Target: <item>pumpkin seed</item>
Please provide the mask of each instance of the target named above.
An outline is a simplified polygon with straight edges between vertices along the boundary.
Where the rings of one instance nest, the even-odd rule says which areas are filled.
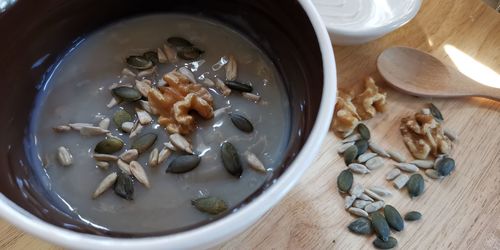
[[[357,156],[364,154],[367,151],[368,147],[368,141],[364,139],[361,139],[357,141],[356,140],[355,145],[357,148],[358,149]]]
[[[117,173],[113,172],[104,178],[100,183],[97,188],[94,192],[92,196],[93,199],[97,198],[99,196],[107,190],[113,186],[117,179]]]
[[[367,161],[365,164],[368,169],[373,170],[377,169],[383,166],[384,166],[384,160],[380,157],[377,156]]]
[[[142,98],[142,94],[135,88],[131,87],[122,86],[120,87],[114,88],[112,91],[113,95],[114,95],[120,98],[121,100],[125,101],[129,101],[131,102],[139,100]]]
[[[228,209],[227,205],[224,200],[221,199],[216,197],[201,197],[203,198],[198,198],[191,201],[192,205],[196,207],[199,211],[207,213],[214,215],[216,215],[226,211]]]
[[[445,154],[441,154],[437,156],[434,162],[434,164],[433,168],[437,170],[437,166],[438,166],[440,161],[446,156]]]
[[[348,165],[354,162],[354,161],[358,154],[358,148],[355,146],[357,145],[352,145],[346,150],[345,151],[343,155],[344,157],[345,164]]]
[[[384,205],[384,201],[378,201],[369,204],[364,207],[364,210],[368,213],[372,213],[377,211],[381,209]]]
[[[352,232],[356,234],[365,235],[370,235],[373,233],[373,229],[371,223],[372,222],[368,219],[363,217],[359,218],[358,218],[349,224],[348,229]]]
[[[247,133],[251,133],[253,130],[253,126],[249,120],[243,116],[239,114],[230,113],[229,116],[233,124],[240,130]]]
[[[403,219],[398,211],[393,206],[389,205],[385,205],[384,210],[384,215],[386,219],[386,220],[390,227],[397,231],[402,231],[404,228],[404,223]]]
[[[398,189],[400,189],[404,187],[407,183],[409,179],[409,176],[404,174],[400,174],[397,178],[393,180],[393,186]]]
[[[432,103],[429,104],[429,109],[432,115],[436,120],[440,122],[444,121],[443,115],[442,114],[438,108]]]
[[[402,170],[406,172],[413,173],[418,171],[418,167],[415,165],[407,163],[396,163],[395,166]]]
[[[205,52],[195,47],[184,47],[179,51],[177,52],[177,56],[182,59],[187,60],[195,60],[199,58],[199,57]]]
[[[371,141],[369,143],[369,148],[374,152],[386,158],[389,158],[390,156],[382,147]]]
[[[346,142],[348,143],[344,143],[337,149],[339,150],[337,150],[339,154],[341,154],[345,152],[350,146],[354,145],[354,142]]]
[[[413,160],[415,161],[411,161],[410,164],[413,164],[420,168],[424,169],[428,169],[433,167],[434,163],[433,161],[429,160]]]
[[[221,153],[223,164],[227,171],[232,175],[239,178],[239,176],[240,178],[243,171],[239,157],[236,149],[232,144],[228,142],[224,142],[221,146]]]
[[[177,157],[169,164],[169,165],[166,171],[168,174],[168,172],[178,174],[189,172],[198,166],[202,158],[196,155],[182,155]]]
[[[345,169],[347,170],[343,170],[339,175],[337,179],[337,186],[340,192],[347,193],[351,189],[353,182],[353,175],[350,170]]]
[[[420,195],[424,190],[424,181],[423,177],[419,174],[413,174],[409,179],[407,185],[407,187],[410,197],[416,197]]]
[[[145,58],[145,59],[150,61],[155,65],[159,63],[159,58],[157,52],[153,51],[148,51],[143,54],[143,58]]]
[[[349,209],[348,207],[348,212],[355,215],[363,217],[368,218],[368,213],[365,211],[359,208],[351,207]]]
[[[177,47],[192,47],[193,45],[192,43],[185,39],[181,37],[169,37],[166,42],[172,46]]]
[[[119,173],[116,180],[114,184],[114,190],[117,195],[127,200],[133,200],[134,187],[132,178],[127,174],[121,173]]]
[[[358,197],[363,193],[364,189],[364,187],[360,184],[359,183],[354,185],[353,185],[349,191],[349,193],[353,196]]]
[[[365,174],[370,173],[370,170],[365,166],[361,164],[357,163],[350,163],[348,167],[352,172],[361,174]]]
[[[355,200],[355,203],[354,201],[353,206],[357,208],[364,209],[367,205],[373,203],[370,201],[363,200],[357,199],[359,200]]]
[[[357,129],[359,133],[360,134],[362,139],[369,140],[371,136],[368,128],[365,124],[361,123],[360,122],[357,126]]]
[[[380,212],[376,212],[372,214],[371,213],[371,218],[372,226],[374,230],[380,239],[387,242],[389,240],[389,236],[390,232],[389,226],[386,220]]]
[[[252,92],[253,88],[251,85],[242,83],[237,81],[231,80],[227,80],[223,83],[228,87],[233,90],[235,90],[243,92]]]
[[[129,166],[132,174],[136,179],[146,187],[149,188],[151,187],[150,183],[144,169],[141,164],[136,161],[132,161]]]
[[[386,180],[393,180],[400,175],[401,171],[397,168],[394,168],[386,174]]]
[[[57,158],[59,162],[62,166],[68,166],[72,165],[73,161],[72,155],[66,147],[59,147],[58,149]]]
[[[391,150],[387,150],[387,152],[393,160],[397,161],[398,162],[402,163],[406,162],[406,160],[399,152]]]
[[[397,239],[391,236],[390,235],[386,241],[381,240],[383,239],[377,238],[373,241],[373,244],[376,248],[381,249],[390,249],[396,247],[397,243]]]
[[[425,172],[425,174],[429,177],[433,179],[442,179],[443,177],[444,176],[440,176],[439,172],[433,169],[426,169]]]
[[[344,200],[344,205],[345,209],[346,209],[350,208],[356,199],[356,196],[352,195],[350,196],[346,196]]]
[[[98,143],[95,148],[94,151],[95,153],[104,154],[112,154],[119,151],[123,148],[124,143],[120,140],[115,138],[106,138]]]
[[[440,176],[448,176],[455,168],[455,162],[452,158],[446,157],[443,158],[443,159],[439,161],[436,167],[436,169]]]
[[[140,70],[144,70],[152,67],[153,66],[153,62],[150,60],[149,60],[142,56],[130,56],[126,58],[126,63],[132,68]]]
[[[407,221],[415,221],[420,220],[420,219],[422,216],[423,215],[419,212],[415,211],[412,211],[405,214],[404,219]]]
[[[359,140],[361,139],[361,135],[357,134],[353,134],[347,137],[342,140],[342,143],[354,142]]]
[[[357,158],[358,162],[363,163],[371,159],[376,156],[378,155],[375,153],[370,152],[366,152],[362,154]]]
[[[122,128],[122,124],[126,122],[132,122],[133,120],[133,119],[132,115],[127,112],[127,111],[123,109],[120,109],[116,111],[113,116],[113,120],[116,125],[118,128]]]
[[[149,149],[155,142],[157,138],[157,135],[152,133],[148,133],[143,135],[133,142],[131,148],[133,149],[137,149],[139,153],[139,154],[143,153]]]

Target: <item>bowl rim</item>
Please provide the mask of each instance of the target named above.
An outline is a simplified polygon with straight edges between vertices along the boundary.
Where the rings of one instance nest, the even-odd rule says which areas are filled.
[[[331,40],[321,17],[310,0],[298,0],[309,19],[315,32],[320,48],[323,64],[323,85],[321,101],[318,113],[311,132],[304,145],[294,160],[280,178],[254,200],[237,211],[218,220],[188,231],[168,235],[139,238],[115,238],[75,232],[68,229],[58,227],[42,220],[26,211],[0,193],[0,216],[13,225],[32,235],[60,246],[76,249],[135,249],[139,248],[156,249],[173,248],[177,249],[196,248],[208,248],[237,235],[261,218],[268,210],[279,202],[297,182],[316,157],[329,129],[333,114],[337,88],[336,68]]]

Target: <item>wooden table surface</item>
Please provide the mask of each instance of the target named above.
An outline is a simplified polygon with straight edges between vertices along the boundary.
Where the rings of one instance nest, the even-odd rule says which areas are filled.
[[[431,101],[439,107],[445,116],[445,126],[456,132],[460,137],[451,154],[457,163],[457,170],[442,181],[426,179],[425,193],[412,201],[406,192],[395,190],[383,177],[390,169],[390,163],[366,176],[355,175],[355,180],[367,186],[383,185],[394,190],[394,195],[385,201],[393,205],[403,213],[412,210],[420,211],[424,215],[421,221],[406,224],[405,231],[393,234],[399,241],[398,249],[500,249],[500,103],[480,98],[473,98],[449,100],[438,99],[432,100],[413,97],[399,93],[382,84],[388,93],[388,110],[367,122],[372,131],[372,138],[385,147],[398,150],[410,158],[398,130],[400,117],[413,113]],[[500,16],[478,0],[457,1],[453,0],[425,0],[419,13],[409,24],[385,37],[364,45],[348,47],[335,47],[339,86],[361,85],[364,76],[371,75],[380,80],[375,65],[377,55],[386,48],[395,45],[404,45],[424,50],[459,68],[473,69],[477,66],[486,67],[496,72],[496,83],[500,80]],[[336,151],[339,141],[331,131],[323,144],[320,155],[298,184],[282,201],[251,228],[232,240],[222,245],[222,249],[372,249],[373,238],[354,235],[345,228],[354,218],[343,209],[343,201],[336,188],[336,177],[345,166]],[[59,248],[22,232],[5,222],[0,220],[0,248],[11,249],[57,249]],[[486,75],[477,70],[472,72],[474,77]]]

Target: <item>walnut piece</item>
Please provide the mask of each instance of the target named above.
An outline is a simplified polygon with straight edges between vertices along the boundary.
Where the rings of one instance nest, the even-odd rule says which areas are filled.
[[[333,123],[333,127],[335,131],[343,135],[349,134],[354,130],[358,123],[359,123],[360,119],[356,111],[356,108],[352,102],[352,95],[351,95],[340,90],[338,91],[337,102],[335,108],[334,115],[335,113],[335,118]]]
[[[401,119],[400,129],[404,142],[414,157],[418,159],[427,159],[430,154],[436,156],[440,154],[447,154],[451,149],[451,142],[449,138],[444,135],[444,131],[441,124],[434,119],[432,115],[419,113],[416,113],[413,117],[409,116]]]
[[[164,75],[164,79],[167,85],[157,88],[151,88],[148,93],[148,99],[152,107],[158,112],[159,116],[158,123],[162,126],[166,128],[169,133],[178,133],[186,135],[192,132],[196,126],[196,122],[193,116],[188,113],[194,109],[203,119],[211,119],[213,116],[213,98],[207,89],[201,85],[190,81],[188,77],[182,74],[179,71],[175,70]]]
[[[365,91],[356,97],[354,98],[353,102],[357,109],[357,111],[361,119],[365,120],[373,118],[377,112],[383,112],[385,108],[386,100],[386,93],[380,93],[379,89],[376,85],[372,77],[368,77],[365,81]]]

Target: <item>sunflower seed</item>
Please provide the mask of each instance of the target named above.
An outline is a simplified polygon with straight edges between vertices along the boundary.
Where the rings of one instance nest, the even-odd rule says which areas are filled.
[[[134,125],[131,131],[130,132],[129,138],[134,138],[136,136],[142,131],[143,127],[138,121],[134,124]]]
[[[240,130],[247,133],[251,133],[253,130],[253,126],[251,122],[248,119],[241,115],[240,114],[230,113],[229,116],[233,124]]]
[[[359,156],[358,157],[358,162],[363,163],[371,159],[376,156],[378,155],[375,153],[369,152],[365,152],[367,153],[364,153]]]
[[[190,154],[193,154],[192,147],[190,143],[181,135],[177,133],[176,133],[169,135],[170,142],[177,148],[186,152]]]
[[[165,144],[164,142],[164,146],[170,150],[175,152],[175,151],[179,150],[170,142],[166,142]]]
[[[221,79],[217,78],[215,78],[215,85],[224,96],[226,96],[230,95],[231,91],[231,89],[225,85],[223,81]]]
[[[337,185],[340,192],[345,193],[349,192],[350,188],[351,189],[353,181],[353,175],[350,171],[346,169],[347,170],[343,170],[339,175],[337,179]]]
[[[158,48],[157,49],[157,53],[156,51],[158,58],[158,62],[161,63],[166,63],[168,60],[167,56],[165,54],[162,49]]]
[[[122,172],[127,174],[128,176],[129,174],[130,176],[131,172],[129,164],[124,161],[120,159],[118,159],[117,164],[119,168]]]
[[[443,159],[439,161],[437,167],[436,165],[436,169],[440,176],[448,176],[455,168],[455,162],[452,158],[446,157],[443,158]]]
[[[387,181],[393,180],[400,175],[401,171],[397,168],[394,168],[386,174],[386,180],[389,180]]]
[[[120,103],[120,100],[116,97],[113,96],[106,106],[109,108],[111,108],[115,106]]]
[[[198,198],[191,201],[192,205],[196,207],[199,211],[207,213],[214,215],[216,215],[226,211],[228,209],[227,205],[224,200],[214,197],[201,197],[203,198]]]
[[[359,199],[354,201],[353,206],[357,208],[364,209],[364,207],[373,202],[370,201],[362,200]]]
[[[390,156],[382,147],[371,141],[369,143],[369,148],[374,152],[381,156],[386,157],[384,158],[389,158]]]
[[[383,198],[374,192],[368,189],[365,189],[364,192],[365,194],[374,199],[379,201],[383,201]]]
[[[163,51],[167,58],[170,63],[174,63],[178,61],[177,56],[176,50],[173,48],[165,44],[163,46]]]
[[[377,169],[383,166],[384,166],[384,161],[381,157],[377,156],[367,161],[365,164],[368,169],[373,170]]]
[[[413,174],[409,179],[407,183],[407,187],[410,197],[416,197],[423,193],[425,186],[423,177],[419,174]]]
[[[344,143],[339,147],[337,151],[338,151],[339,155],[340,154],[344,153],[347,149],[353,145],[354,145],[354,142],[347,142],[349,143]]]
[[[227,111],[232,107],[228,106],[227,107],[223,107],[218,109],[214,111],[214,118],[217,118],[222,115],[226,113],[227,113]]]
[[[353,202],[356,200],[356,196],[352,195],[350,196],[346,196],[344,199],[344,205],[345,209],[347,209],[352,206]]]
[[[400,189],[404,187],[407,183],[409,179],[409,176],[404,174],[400,174],[398,177],[393,180],[393,185],[395,188]]]
[[[157,135],[153,133],[148,133],[143,135],[134,141],[131,145],[131,149],[137,149],[139,153],[140,154],[145,152],[155,143],[157,139]]]
[[[121,150],[124,144],[121,140],[114,138],[106,138],[98,143],[95,148],[94,151],[95,153],[104,154],[112,154]]]
[[[62,146],[58,148],[57,158],[59,162],[62,166],[68,166],[72,165],[73,161],[72,156],[68,149],[66,147],[62,147]]]
[[[369,189],[369,190],[375,193],[380,196],[384,197],[385,196],[391,196],[392,194],[392,192],[388,189],[384,187],[380,186],[375,186],[370,188]]]
[[[198,48],[194,47],[183,47],[185,48],[181,48],[180,51],[177,52],[177,56],[182,59],[190,61],[191,60],[195,60],[199,58],[204,52],[204,51]]]
[[[127,68],[123,68],[121,74],[123,75],[127,75],[132,77],[136,77],[136,74],[131,71],[131,70]]]
[[[358,197],[363,193],[364,189],[364,187],[360,184],[359,183],[354,185],[353,185],[349,191],[349,193],[353,196]]]
[[[351,164],[355,159],[357,157],[358,149],[356,146],[357,145],[352,145],[346,150],[345,150],[343,154],[345,163],[347,165]]]
[[[104,178],[100,183],[97,188],[92,195],[92,198],[95,199],[107,190],[113,186],[116,181],[118,176],[117,173],[113,172]]]
[[[436,120],[440,122],[444,121],[443,115],[442,114],[438,108],[432,103],[429,104],[429,109],[432,115]]]
[[[371,225],[371,221],[369,219],[362,217],[355,220],[349,224],[348,229],[352,232],[356,234],[365,235],[370,235],[373,233],[373,229]]]
[[[149,69],[140,71],[137,75],[139,77],[144,77],[152,75],[156,72],[157,68],[158,67],[154,66],[150,68]]]
[[[71,130],[71,127],[67,125],[58,125],[60,126],[53,127],[53,131],[57,133],[59,133],[66,132]]]
[[[149,188],[151,187],[150,183],[144,169],[140,164],[140,163],[136,161],[131,161],[129,167],[130,165],[130,168],[131,172],[136,179],[146,187]]]
[[[80,130],[80,134],[84,136],[92,136],[103,135],[108,133],[111,131],[101,128],[102,127],[88,126],[83,126]]]
[[[357,125],[357,129],[362,139],[369,140],[371,136],[370,133],[370,131],[366,125],[362,123],[360,123]]]
[[[425,174],[429,177],[433,179],[442,179],[443,177],[444,176],[440,176],[438,171],[437,171],[433,169],[426,169],[425,172]]]
[[[126,63],[127,63],[129,67],[140,70],[144,70],[153,67],[153,62],[147,59],[142,56],[130,56],[126,58]]]
[[[361,164],[357,163],[350,163],[348,167],[352,172],[360,174],[365,174],[370,173],[370,170],[365,166]]]
[[[110,120],[109,118],[105,118],[101,120],[98,125],[99,127],[105,130],[108,130],[110,124]]]
[[[434,164],[433,168],[437,170],[437,167],[439,163],[446,155],[445,154],[441,154],[437,156],[434,162]]]
[[[118,157],[114,155],[108,154],[104,154],[94,153],[92,157],[96,160],[99,161],[103,161],[107,162],[116,161],[118,160]]]
[[[89,123],[72,123],[67,125],[73,129],[73,130],[77,130],[78,131],[82,129],[84,127],[90,127],[94,126],[93,124]]]
[[[386,241],[385,241],[379,238],[376,238],[373,242],[374,247],[378,248],[379,249],[391,249],[397,246],[397,239],[391,236],[390,235]]]
[[[361,135],[357,134],[352,134],[354,135],[351,135],[342,140],[342,143],[353,142],[357,141],[361,139]]]
[[[404,223],[403,219],[397,209],[390,205],[386,205],[384,208],[384,215],[386,219],[386,220],[390,227],[397,231],[402,231],[404,228]]]
[[[354,207],[350,207],[349,209],[348,207],[348,212],[355,215],[363,217],[368,218],[368,213],[362,209]]]
[[[124,101],[128,101],[131,102],[136,101],[141,99],[142,97],[141,93],[136,89],[132,87],[122,86],[112,89],[112,91],[113,95],[119,98]]]
[[[358,152],[357,156],[358,156],[366,152],[368,148],[368,141],[364,139],[361,139],[355,142],[355,146],[358,148]]]
[[[404,219],[407,221],[415,221],[420,220],[420,219],[422,216],[423,215],[419,212],[415,211],[412,211],[405,214]]]
[[[135,108],[136,113],[140,123],[143,125],[146,125],[152,122],[152,118],[149,114],[149,113],[141,109],[137,108]]]
[[[390,232],[389,226],[386,220],[380,212],[376,212],[376,213],[371,214],[372,222],[372,226],[378,237],[384,241],[388,241]]]
[[[231,54],[228,58],[228,62],[225,66],[226,74],[226,80],[236,80],[237,76],[237,62],[234,56],[232,55]]]
[[[194,75],[192,71],[185,67],[180,67],[178,70],[181,74],[187,77],[192,83],[196,83],[196,80]]]
[[[204,84],[209,87],[214,87],[215,85],[215,84],[211,79],[207,78],[206,77],[203,81]]]
[[[430,160],[413,160],[415,161],[411,161],[410,164],[413,164],[420,168],[425,169],[432,168],[434,164],[434,162]]]
[[[394,160],[401,163],[405,163],[406,161],[406,160],[399,152],[391,150],[387,150],[387,152],[393,160]]]
[[[149,166],[153,167],[158,166],[158,157],[159,153],[157,148],[154,148],[151,152],[149,156],[148,163]]]
[[[181,155],[174,159],[169,165],[166,171],[168,174],[168,172],[178,174],[189,172],[198,166],[201,160],[200,156],[194,155]]]
[[[134,126],[134,123],[132,122],[123,122],[121,126],[121,128],[124,132],[129,133],[131,132]]]
[[[145,80],[135,80],[135,88],[140,92],[143,97],[147,97],[149,92],[151,89],[151,83],[149,80],[143,79]]]
[[[258,102],[259,101],[261,97],[258,95],[252,93],[246,92],[242,92],[241,95],[246,99],[254,102]]]
[[[232,144],[228,142],[224,142],[221,146],[221,155],[223,163],[223,164],[227,171],[232,175],[239,178],[242,174],[243,169],[242,169],[240,161],[239,156],[236,149]]]
[[[147,112],[151,114],[156,115],[157,113],[152,107],[149,103],[148,101],[140,100],[138,102],[141,108]]]
[[[444,128],[444,134],[452,141],[454,141],[458,139],[458,137],[456,133],[447,128]]]
[[[143,52],[143,57],[148,60],[152,62],[154,64],[152,65],[157,65],[159,63],[158,58],[158,53],[157,55],[156,51],[148,51],[144,53]]]
[[[108,162],[104,161],[97,161],[96,164],[96,166],[104,170],[107,170],[110,164]]]
[[[169,157],[172,153],[172,151],[168,148],[164,148],[159,152],[158,159],[158,165],[162,163],[167,159],[169,158]]]
[[[418,167],[415,165],[407,163],[396,163],[395,166],[402,170],[406,172],[413,173],[418,171]]]
[[[266,172],[266,169],[263,164],[258,158],[256,155],[251,152],[247,151],[245,154],[247,159],[248,164],[254,169],[260,172]]]
[[[120,173],[119,172],[116,180],[114,184],[114,190],[117,195],[127,200],[133,200],[134,187],[133,186],[133,181],[129,174]]]
[[[129,149],[131,150],[127,150],[120,155],[119,158],[124,161],[124,162],[129,163],[132,161],[137,159],[139,155],[139,153],[137,149]]]
[[[384,206],[384,202],[382,201],[378,201],[369,204],[364,207],[364,209],[367,213],[371,213],[375,212],[379,210]]]

